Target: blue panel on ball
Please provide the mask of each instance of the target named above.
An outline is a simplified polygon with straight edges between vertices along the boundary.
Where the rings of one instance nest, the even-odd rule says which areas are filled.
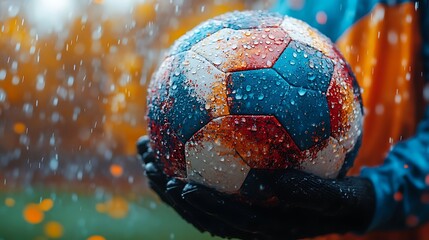
[[[209,114],[205,109],[205,105],[198,101],[194,93],[193,92],[194,90],[186,84],[186,77],[184,72],[190,70],[184,68],[182,62],[186,53],[181,53],[175,57],[173,64],[173,71],[170,76],[169,98],[172,103],[167,112],[167,119],[171,124],[173,129],[175,129],[178,137],[183,143],[190,139],[192,135],[209,122],[210,118]]]
[[[298,147],[302,150],[308,149],[317,143],[328,138],[330,134],[330,118],[327,100],[325,96],[320,92],[297,87],[290,86],[277,72],[272,69],[258,69],[231,73],[228,83],[228,103],[231,114],[256,115],[274,115],[285,128],[294,140]]]
[[[276,71],[292,85],[299,87],[326,92],[330,83],[334,67],[332,60],[326,57],[320,52],[304,44],[295,41],[291,41],[287,48],[286,48],[273,67]]]
[[[230,27],[230,25],[221,21],[215,20],[210,20],[201,24],[177,40],[171,48],[168,54],[169,56],[178,54],[189,50],[197,43],[209,36],[224,28]]]

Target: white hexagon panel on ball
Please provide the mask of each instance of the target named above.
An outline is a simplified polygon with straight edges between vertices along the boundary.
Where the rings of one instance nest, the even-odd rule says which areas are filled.
[[[216,190],[227,193],[237,193],[251,168],[242,160],[235,150],[222,145],[222,139],[211,139],[211,137],[201,138],[201,132],[205,132],[203,128],[186,143],[185,147],[186,157],[187,179],[216,189]]]

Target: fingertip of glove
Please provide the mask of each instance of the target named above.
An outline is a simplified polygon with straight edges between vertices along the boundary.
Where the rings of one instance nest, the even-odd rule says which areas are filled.
[[[166,188],[168,192],[177,191],[182,191],[186,183],[176,178],[171,178],[167,183]]]
[[[188,183],[188,185],[187,183],[183,189],[183,193],[184,195],[189,194],[191,194],[195,192],[198,192],[200,188],[198,185],[192,183]]]
[[[145,168],[145,173],[148,175],[158,175],[162,172],[154,163],[150,162],[146,164],[145,163],[144,170]]]
[[[143,135],[145,136],[142,136],[138,139],[136,144],[137,146],[137,150],[140,155],[142,155],[147,152],[148,152],[149,148],[149,144],[150,140],[148,136],[147,135]]]

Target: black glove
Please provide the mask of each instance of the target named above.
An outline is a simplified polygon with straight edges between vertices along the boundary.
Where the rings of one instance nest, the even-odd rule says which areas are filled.
[[[174,178],[169,178],[163,173],[161,165],[156,160],[148,144],[148,137],[142,137],[138,144],[139,153],[145,163],[145,169],[150,185],[159,195],[163,201],[170,205],[185,219],[201,231],[208,231],[213,234],[223,237],[249,239],[292,239],[316,236],[331,233],[362,232],[367,228],[373,216],[375,205],[373,184],[366,178],[352,177],[340,179],[325,179],[293,169],[269,170],[255,169],[251,170],[240,191],[240,195],[228,195],[195,183],[187,183]]]

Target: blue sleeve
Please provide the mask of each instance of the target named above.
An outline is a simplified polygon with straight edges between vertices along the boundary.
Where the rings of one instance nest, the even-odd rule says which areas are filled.
[[[411,139],[396,144],[385,160],[384,164],[378,167],[370,168],[364,168],[361,173],[361,176],[369,178],[374,183],[376,198],[376,211],[372,222],[368,230],[383,229],[400,229],[412,225],[429,221],[429,202],[428,198],[429,190],[429,108],[428,106],[424,119],[419,125],[417,134]]]

